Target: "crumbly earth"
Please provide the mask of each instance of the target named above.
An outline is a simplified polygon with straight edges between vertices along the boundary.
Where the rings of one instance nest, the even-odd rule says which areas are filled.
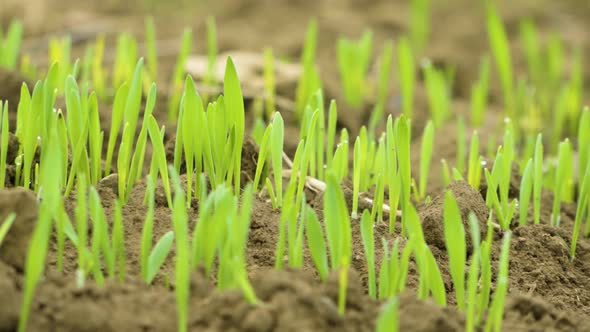
[[[195,33],[194,53],[205,54],[204,19],[208,13],[216,16],[220,51],[245,50],[259,52],[265,46],[272,46],[276,55],[296,60],[300,54],[307,21],[312,14],[319,19],[320,31],[317,57],[327,100],[342,97],[335,55],[335,38],[340,35],[357,36],[367,27],[374,31],[376,52],[380,52],[385,38],[397,39],[408,27],[408,2],[377,0],[327,0],[323,1],[229,0],[220,5],[206,1],[206,8],[188,8],[186,0],[172,8],[149,8],[150,1],[105,2],[48,0],[47,13],[41,19],[27,20],[32,25],[24,47],[35,63],[45,66],[47,33],[66,31],[73,34],[74,55],[81,56],[84,45],[100,32],[130,31],[141,37],[143,33],[143,13],[130,12],[146,6],[145,13],[153,13],[158,29],[160,64],[158,102],[154,114],[163,124],[167,117],[168,81],[178,48],[178,38],[184,26],[193,26]],[[336,308],[337,284],[333,275],[327,283],[320,283],[306,247],[302,271],[274,271],[279,214],[263,194],[254,200],[253,215],[247,251],[248,272],[260,302],[258,306],[249,305],[237,291],[219,291],[197,270],[191,280],[189,330],[197,331],[374,331],[376,318],[383,303],[371,300],[366,293],[367,271],[358,220],[352,220],[353,252],[346,315],[340,318]],[[70,242],[66,245],[63,273],[58,273],[55,240],[51,242],[46,275],[38,287],[29,324],[31,331],[177,331],[173,285],[168,285],[174,274],[173,251],[151,286],[143,285],[139,278],[139,253],[142,225],[146,210],[142,200],[147,184],[142,180],[135,186],[123,211],[127,254],[127,280],[123,283],[109,282],[102,288],[89,282],[80,290],[75,284],[76,250]],[[590,241],[584,238],[579,241],[576,261],[570,262],[568,254],[576,205],[563,203],[560,228],[549,226],[552,196],[544,192],[540,225],[513,226],[509,272],[509,292],[505,308],[504,331],[590,331]],[[472,0],[451,0],[434,3],[431,40],[424,53],[437,65],[456,65],[452,111],[468,119],[471,83],[477,77],[479,60],[488,49],[482,9]],[[417,205],[427,240],[440,267],[450,303],[454,302],[442,227],[442,202],[447,188],[457,196],[463,219],[471,210],[482,223],[488,215],[483,196],[463,182],[455,182],[444,189],[440,159],[444,159],[452,166],[456,165],[457,124],[452,121],[437,129],[428,186],[431,203]],[[22,293],[24,259],[37,212],[36,195],[21,189],[0,190],[0,223],[11,212],[17,212],[16,220],[0,250],[0,331],[15,331]],[[514,50],[518,49],[518,21],[527,15],[535,19],[543,36],[554,30],[563,34],[567,51],[576,44],[588,51],[590,44],[585,32],[589,29],[590,1],[519,0],[498,3]],[[407,292],[399,296],[401,331],[462,331],[465,318],[451,307],[442,308],[431,302],[416,299],[417,273],[411,261]],[[417,82],[411,146],[413,174],[418,174],[421,131],[430,115],[422,79]],[[502,129],[501,98],[497,77],[492,77],[489,111],[483,127],[478,129],[480,143],[499,138]],[[11,132],[15,127],[16,112],[23,75],[0,69],[0,100],[8,100]],[[373,108],[370,99],[362,109],[352,109],[339,102],[339,129],[346,127],[353,138]],[[285,120],[285,152],[292,157],[300,139],[296,118],[289,103],[278,106]],[[156,196],[154,237],[158,238],[172,228],[163,188],[160,182]],[[112,209],[117,196],[116,174],[102,180],[97,188],[111,225]],[[399,221],[395,221],[394,233],[389,233],[389,219],[375,225],[376,262],[383,258],[382,237],[392,242],[399,238]],[[257,148],[248,140],[244,150],[242,182],[252,179],[256,165]],[[14,158],[18,152],[18,142],[10,135],[7,172],[7,186],[14,184]],[[394,82],[385,113],[397,115],[400,111],[399,87]],[[108,103],[99,106],[105,138],[110,132],[110,107]],[[307,191],[308,200],[322,221],[322,194]],[[251,96],[247,96],[246,130],[252,129],[253,117]],[[500,233],[494,233],[493,261],[497,264],[500,248]],[[517,73],[522,73],[527,66],[517,51],[513,56]],[[295,89],[282,87],[276,91],[280,96],[292,102]],[[189,214],[191,230],[197,217],[198,205],[195,200]],[[172,141],[175,131],[175,123],[167,123],[166,142]],[[511,197],[518,197],[519,178],[511,180]],[[107,35],[107,55],[114,54],[115,39]],[[66,199],[66,209],[72,214],[76,192]],[[348,203],[352,200],[351,185],[345,181],[344,190]],[[584,80],[590,79],[590,66],[585,58]],[[0,26],[4,27],[10,14],[0,13]],[[107,56],[104,63],[112,64],[113,59]],[[18,11],[17,15],[26,16],[28,11]]]

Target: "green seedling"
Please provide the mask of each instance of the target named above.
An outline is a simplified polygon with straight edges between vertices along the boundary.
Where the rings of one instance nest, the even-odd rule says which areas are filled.
[[[410,43],[407,39],[402,37],[398,42],[398,69],[400,80],[399,84],[401,93],[403,114],[408,118],[411,119],[413,115],[413,110],[414,88],[416,78],[415,69],[416,69],[414,57]]]
[[[16,218],[16,214],[14,213],[10,213],[4,220],[2,224],[1,226],[0,224],[0,247],[2,243],[7,234],[10,229]]]
[[[386,106],[388,95],[389,97],[389,83],[392,69],[393,55],[393,42],[391,41],[386,42],[381,55],[379,65],[379,73],[377,90],[376,103],[369,119],[369,132],[372,138],[377,137],[376,128],[380,121],[382,121]]]
[[[559,149],[554,188],[554,198],[551,217],[551,224],[558,227],[560,223],[560,207],[563,200],[564,192],[566,188],[566,183],[569,181],[568,174],[572,169],[571,151],[571,147],[568,139],[567,139],[559,145]]]
[[[8,102],[2,103],[0,100],[1,120],[0,143],[0,171],[0,188],[4,188],[6,184],[6,174],[5,169],[6,171],[8,149],[9,137],[8,105]],[[13,162],[12,160],[8,162]]]
[[[376,298],[377,293],[376,290],[375,260],[374,253],[374,233],[373,226],[374,228],[373,220],[368,210],[365,210],[362,215],[361,220],[361,235],[363,243],[367,265],[368,273],[368,282],[369,294],[372,298]]]
[[[468,182],[474,189],[478,190],[480,185],[481,180],[482,168],[482,162],[483,160],[479,153],[479,137],[477,131],[475,131],[472,136],[470,146],[470,152],[469,156],[468,169],[467,174]]]
[[[426,88],[428,96],[430,113],[436,127],[440,127],[448,117],[450,106],[450,94],[447,81],[446,80],[444,72],[434,67],[430,62],[426,62],[423,68],[425,79]]]
[[[496,288],[488,317],[485,326],[485,331],[493,331],[497,332],[501,331],[504,309],[504,304],[506,295],[508,288],[508,278],[509,256],[511,233],[509,231],[504,234],[500,256]]]
[[[366,31],[358,41],[354,41],[344,38],[338,39],[337,52],[338,64],[343,87],[344,95],[346,100],[349,105],[358,108],[362,106],[364,97],[366,93],[366,77],[370,62],[372,43],[372,31]]]
[[[430,33],[431,11],[431,0],[412,0],[410,3],[411,20],[410,29],[410,33],[413,49],[420,53],[422,52],[427,45]]]
[[[525,225],[527,221],[529,203],[530,205],[531,194],[533,190],[533,160],[529,159],[526,166],[521,180],[520,193],[519,204],[520,210],[519,225]]]
[[[4,36],[2,34],[0,30],[0,67],[7,69],[16,69],[21,43],[22,45],[23,28],[22,24],[17,19],[11,22],[9,27]]]
[[[303,70],[302,74],[296,89],[295,104],[296,116],[301,120],[303,117],[306,105],[313,94],[316,93],[321,86],[318,69],[316,68],[315,61],[315,56],[317,44],[318,27],[316,19],[312,19],[309,23],[306,35],[301,62]]]
[[[192,32],[190,29],[186,29],[183,34],[182,39],[181,46],[174,69],[172,79],[170,86],[171,87],[169,103],[168,104],[168,122],[176,122],[178,117],[180,101],[182,92],[183,79],[186,61],[191,51],[192,43]]]
[[[153,17],[147,17],[145,21],[145,31],[146,53],[147,75],[152,82],[157,81],[158,75],[158,57],[156,37],[156,30],[154,21]]]
[[[513,113],[512,107],[513,109],[514,80],[512,70],[512,65],[510,49],[507,35],[503,23],[491,1],[486,1],[486,21],[489,41],[502,86],[505,110],[509,118]]]
[[[468,218],[470,226],[471,236],[473,247],[469,268],[467,285],[466,308],[466,332],[474,332],[478,322],[477,311],[477,294],[480,270],[480,255],[481,251],[480,246],[480,235],[479,222],[475,214],[470,213]]]
[[[543,151],[542,134],[538,134],[536,142],[533,163],[533,197],[534,219],[534,224],[539,224],[540,220],[541,206],[541,197],[543,185]]]
[[[588,213],[588,209],[590,189],[590,162],[586,167],[585,174],[582,180],[581,184],[579,197],[578,197],[576,213],[571,243],[570,252],[570,257],[572,261],[575,259],[576,248],[582,224],[582,219],[585,218]]]
[[[476,83],[471,87],[471,125],[475,127],[480,127],[484,122],[484,117],[487,106],[489,78],[490,72],[490,60],[488,56],[482,58],[479,69],[479,77]]]
[[[453,282],[458,310],[465,310],[465,274],[464,272],[466,260],[466,252],[465,233],[462,219],[460,211],[452,192],[448,191],[445,195],[444,202],[444,224],[445,242],[449,259],[449,268]]]
[[[376,332],[397,332],[399,329],[399,301],[396,299],[392,299],[382,309],[377,322]]]
[[[428,121],[424,130],[422,137],[421,151],[420,166],[420,176],[419,195],[419,199],[423,199],[425,197],[431,160],[434,142],[434,125],[432,121]]]
[[[271,153],[271,158],[273,169],[273,174],[275,185],[276,192],[277,196],[277,203],[278,207],[282,206],[283,197],[282,180],[283,147],[284,133],[284,123],[282,117],[280,113],[276,113],[274,117],[271,132],[271,141],[270,145]]]

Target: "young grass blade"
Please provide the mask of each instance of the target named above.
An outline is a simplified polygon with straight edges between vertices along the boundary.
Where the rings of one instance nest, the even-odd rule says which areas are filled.
[[[113,109],[107,149],[107,154],[105,164],[105,176],[109,175],[111,170],[113,154],[114,152],[117,139],[123,119],[125,108],[125,104],[129,91],[129,87],[127,83],[123,83],[118,89],[115,95],[113,105]]]
[[[465,307],[465,287],[464,272],[466,260],[466,252],[465,233],[462,219],[460,211],[456,201],[451,191],[446,191],[444,201],[444,224],[445,244],[449,258],[449,268],[453,282],[458,309],[463,311]]]
[[[387,303],[382,310],[377,321],[376,332],[397,332],[399,329],[399,303],[398,299],[394,298]]]
[[[361,138],[357,136],[354,146],[353,173],[354,171],[353,178],[353,194],[352,213],[351,217],[355,220],[358,216],[358,197],[360,192],[361,170],[361,161],[363,158],[361,146]]]
[[[13,223],[16,218],[16,214],[14,213],[10,213],[5,219],[0,227],[0,247],[6,235],[10,229]]]
[[[316,214],[311,207],[307,207],[306,212],[307,216],[306,217],[307,222],[306,229],[308,244],[313,261],[318,271],[321,280],[323,281],[327,280],[329,269],[326,247],[324,237],[321,226],[319,222]]]
[[[245,123],[244,102],[240,85],[236,69],[231,57],[228,57],[226,64],[224,80],[224,96],[225,106],[228,118],[232,121],[236,134],[233,154],[234,188],[234,193],[239,193],[241,173],[241,162],[242,144],[244,139]]]
[[[168,105],[168,122],[176,122],[178,115],[178,108],[180,101],[182,89],[183,77],[185,69],[186,60],[191,51],[192,41],[192,32],[190,29],[186,29],[183,34],[181,47],[177,59],[173,74],[171,85],[170,84],[172,90],[170,93],[171,96]]]
[[[504,96],[505,112],[506,110],[508,116],[511,117],[513,104],[513,80],[511,56],[509,44],[506,32],[503,23],[494,6],[492,1],[487,0],[485,1],[486,11],[486,17],[488,36],[490,44],[500,79]]]
[[[528,213],[528,209],[533,188],[533,160],[530,158],[526,165],[524,172],[522,176],[520,190],[519,206],[520,208],[519,225],[525,225],[527,221]]]
[[[141,274],[144,281],[148,282],[148,274],[149,260],[150,252],[152,247],[153,233],[153,222],[155,191],[155,183],[153,178],[149,175],[148,175],[146,180],[147,184],[147,201],[148,207],[146,216],[144,222],[142,232],[141,244],[140,251],[141,256],[140,261]]]
[[[282,207],[283,196],[282,181],[283,183],[282,174],[282,166],[284,130],[284,123],[281,115],[277,112],[274,117],[273,122],[271,133],[272,138],[270,146],[271,150],[271,157],[273,169],[273,174],[275,185],[276,194],[278,207]]]
[[[186,332],[188,327],[188,306],[190,287],[190,264],[188,232],[187,219],[188,219],[185,201],[184,193],[180,185],[179,177],[174,168],[170,165],[169,171],[175,189],[175,193],[173,206],[172,217],[174,232],[176,239],[176,253],[175,272],[176,290],[175,288],[178,316],[178,331],[182,332]]]
[[[341,267],[342,262],[349,262],[351,255],[351,239],[350,220],[343,194],[334,174],[330,173],[327,178],[326,189],[324,197],[324,216],[326,232],[326,237],[328,240],[328,247],[330,248],[331,264],[333,269]]]
[[[147,53],[146,60],[150,81],[157,82],[158,66],[158,60],[156,42],[156,37],[155,26],[153,17],[148,17],[145,21],[145,36]]]
[[[468,218],[470,223],[471,237],[473,245],[473,250],[469,267],[466,304],[466,332],[473,332],[478,322],[477,319],[477,295],[479,276],[480,254],[480,237],[479,222],[475,214],[470,213]]]
[[[395,129],[396,133],[396,137],[397,157],[399,168],[401,187],[401,191],[402,225],[402,229],[405,229],[405,221],[404,214],[405,216],[410,203],[411,183],[411,176],[410,135],[410,120],[403,115],[399,118],[399,122]]]
[[[119,282],[124,282],[125,278],[126,270],[126,254],[124,232],[122,206],[121,202],[117,199],[114,204],[114,217],[112,234],[112,249],[115,259],[117,267],[118,274],[118,278]]]
[[[560,207],[563,200],[563,194],[566,187],[567,178],[568,170],[572,170],[571,159],[567,157],[570,153],[570,146],[569,141],[567,138],[565,141],[559,144],[558,160],[556,169],[554,189],[554,198],[552,211],[551,218],[551,223],[555,226],[559,226],[560,222]]]
[[[263,77],[264,75],[265,97],[265,109],[267,118],[271,119],[273,114],[276,110],[275,101],[275,79],[274,60],[273,49],[269,47],[264,49],[264,70]]]
[[[0,145],[0,188],[4,188],[6,180],[6,172],[8,145],[9,133],[8,110],[8,101],[3,104],[0,100],[1,120]],[[14,161],[8,161],[12,163]]]
[[[432,121],[428,121],[423,133],[421,147],[420,172],[420,179],[419,196],[422,200],[425,197],[430,165],[432,154],[432,150],[434,142],[434,125]]]
[[[161,267],[165,261],[171,249],[174,239],[174,231],[170,231],[165,233],[156,244],[153,250],[149,256],[147,272],[145,280],[147,284],[151,284],[151,283],[159,271]]]
[[[494,293],[494,296],[488,318],[486,323],[485,330],[490,332],[492,329],[497,332],[501,331],[505,299],[508,288],[508,280],[509,256],[511,232],[507,231],[504,235],[500,257],[498,272],[496,289]]]
[[[588,201],[590,193],[590,163],[588,163],[586,167],[585,174],[582,180],[580,189],[580,193],[578,199],[574,226],[572,235],[570,251],[570,259],[573,261],[575,257],[576,248],[579,235],[583,218],[587,215],[588,211]]]
[[[162,179],[164,187],[167,200],[170,207],[172,207],[172,201],[169,180],[168,171],[165,153],[162,136],[158,127],[157,121],[153,115],[150,115],[149,120],[148,127],[148,131],[152,144],[154,151],[154,153],[152,157],[155,162]],[[155,174],[151,174],[155,182],[156,181]]]
[[[541,197],[543,185],[543,151],[542,134],[539,133],[537,137],[535,148],[534,158],[533,183],[533,197],[534,219],[534,224],[539,224],[540,220],[541,206]]]
[[[51,232],[52,220],[55,215],[56,206],[58,206],[61,195],[59,188],[59,177],[53,176],[53,172],[60,173],[59,151],[60,147],[56,144],[50,144],[47,153],[43,156],[41,172],[41,185],[43,189],[43,199],[40,206],[39,212],[39,216],[29,243],[24,269],[25,273],[23,285],[23,294],[20,315],[18,325],[18,332],[26,332],[31,306],[33,301],[34,293],[38,283],[42,277],[44,270]],[[52,133],[51,138],[52,142],[55,142],[56,133]]]
[[[407,118],[411,119],[413,115],[413,104],[415,79],[415,69],[414,56],[411,48],[410,43],[407,39],[402,37],[398,43],[398,70],[400,79],[399,83],[402,97],[402,105],[403,113]]]
[[[485,112],[487,104],[488,96],[489,75],[490,69],[490,60],[488,56],[485,56],[482,60],[480,64],[478,81],[472,86],[471,93],[471,125],[475,127],[479,127],[483,124]]]
[[[362,213],[361,222],[361,235],[363,243],[365,254],[365,258],[367,263],[368,275],[368,282],[369,294],[374,300],[376,297],[376,283],[375,268],[374,245],[374,227],[373,220],[367,209]]]
[[[0,66],[9,69],[16,69],[17,59],[18,61],[19,52],[22,41],[23,31],[23,27],[22,23],[17,20],[11,21],[11,23],[7,32],[4,40],[2,40],[2,36],[0,32]]]
[[[479,189],[481,178],[481,161],[482,159],[479,153],[479,140],[477,131],[474,131],[471,141],[470,148],[469,160],[468,165],[468,181],[471,186],[472,187],[477,190]]]

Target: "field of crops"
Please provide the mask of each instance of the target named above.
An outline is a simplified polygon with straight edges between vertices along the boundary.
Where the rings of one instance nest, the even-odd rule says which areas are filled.
[[[253,331],[590,331],[590,110],[589,105],[590,2],[583,0],[480,0],[292,0],[171,1],[7,0],[0,8],[0,331]]]

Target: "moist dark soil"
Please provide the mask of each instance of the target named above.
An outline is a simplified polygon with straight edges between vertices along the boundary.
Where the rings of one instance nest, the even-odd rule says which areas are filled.
[[[106,64],[112,65],[115,43],[114,32],[127,31],[143,36],[143,14],[153,14],[158,29],[160,64],[158,102],[154,114],[159,121],[165,121],[168,82],[178,49],[178,38],[185,26],[193,26],[195,33],[194,53],[205,54],[204,21],[206,14],[214,14],[217,20],[220,52],[250,51],[259,53],[264,46],[272,46],[276,55],[294,62],[300,56],[307,22],[312,15],[318,18],[320,29],[317,58],[327,100],[338,99],[339,128],[348,128],[352,138],[367,120],[375,102],[371,98],[358,110],[343,103],[336,58],[335,41],[338,36],[356,37],[367,27],[374,31],[375,54],[379,53],[385,39],[396,39],[409,27],[408,1],[359,0],[319,1],[231,0],[219,5],[209,2],[188,5],[187,1],[174,2],[173,6],[146,6],[150,1],[116,3],[62,0],[47,0],[47,14],[40,19],[25,19],[29,27],[24,46],[36,64],[46,65],[48,34],[69,33],[74,36],[74,54],[82,55],[85,44],[92,41],[99,32],[107,32]],[[337,311],[337,282],[334,275],[325,283],[320,283],[306,246],[303,269],[299,270],[274,270],[280,213],[262,192],[254,201],[251,227],[247,249],[248,274],[261,304],[249,305],[238,291],[215,291],[214,283],[197,270],[192,274],[189,325],[192,331],[373,331],[382,302],[371,300],[367,294],[367,270],[358,220],[352,220],[353,256],[349,280],[346,316],[340,317]],[[127,280],[122,283],[109,281],[101,288],[89,280],[82,289],[76,288],[75,275],[78,254],[71,243],[66,244],[63,273],[58,273],[55,238],[51,242],[46,275],[38,287],[29,324],[31,331],[176,331],[176,306],[172,281],[174,269],[173,250],[151,287],[144,285],[139,278],[139,247],[146,208],[143,203],[146,184],[144,179],[136,184],[123,211],[127,260]],[[504,331],[590,331],[590,240],[579,240],[576,261],[569,261],[569,247],[576,206],[570,203],[562,204],[560,228],[549,226],[553,197],[548,193],[543,193],[541,225],[513,225],[509,272],[509,293],[505,304]],[[468,120],[471,83],[477,78],[479,60],[488,50],[482,9],[471,0],[452,0],[435,3],[432,18],[433,35],[423,56],[428,56],[436,66],[453,65],[456,71],[451,110]],[[465,225],[470,211],[476,215],[482,226],[489,214],[484,202],[485,186],[476,191],[463,182],[454,182],[444,189],[440,160],[445,159],[452,168],[457,160],[457,123],[452,120],[435,130],[435,144],[427,190],[432,201],[417,206],[427,240],[442,272],[449,304],[455,303],[443,233],[443,203],[445,190],[451,190],[457,199]],[[0,223],[11,212],[17,212],[17,218],[0,249],[0,331],[16,331],[22,291],[24,261],[37,213],[37,198],[32,192],[17,188],[0,191]],[[553,31],[561,33],[567,48],[577,45],[590,50],[590,41],[587,37],[590,4],[583,1],[518,0],[498,3],[514,50],[518,51],[518,22],[525,16],[537,20],[542,37]],[[463,331],[465,316],[451,307],[442,308],[431,301],[418,300],[414,293],[418,285],[416,268],[410,263],[407,291],[399,296],[400,331]],[[413,174],[418,174],[422,130],[429,116],[426,94],[421,79],[416,84],[411,147]],[[501,96],[497,78],[492,77],[490,104],[483,128],[466,128],[467,134],[477,129],[481,142],[498,139],[502,133]],[[30,82],[17,72],[0,69],[0,100],[8,100],[11,131],[15,129],[16,111],[22,82]],[[285,121],[285,152],[292,158],[300,138],[298,126],[291,103],[278,105]],[[162,184],[157,185],[154,232],[155,240],[173,228]],[[377,263],[383,258],[382,238],[405,245],[396,219],[394,233],[389,233],[388,218],[375,225],[375,254]],[[116,173],[100,181],[97,187],[110,224],[117,193]],[[256,168],[257,146],[248,139],[243,149],[242,184],[252,179]],[[7,171],[7,186],[14,186],[14,159],[18,152],[18,140],[10,135]],[[254,83],[242,81],[245,90],[247,133],[253,127],[253,101],[258,97],[246,92]],[[386,105],[386,114],[398,115],[401,111],[399,88],[392,82],[393,88]],[[322,193],[307,191],[308,201],[322,221]],[[110,132],[110,101],[99,106],[105,138]],[[277,88],[278,96],[292,102],[296,94],[292,84]],[[495,273],[501,243],[501,233],[494,232],[493,256]],[[195,226],[198,204],[196,199],[189,210],[190,230]],[[514,52],[514,64],[519,74],[527,67],[519,53]],[[175,123],[166,123],[166,142],[174,141]],[[519,178],[515,175],[511,182],[510,197],[518,197]],[[345,181],[343,189],[349,206],[352,199],[351,185]],[[76,192],[66,199],[66,208],[72,215]],[[584,79],[590,78],[590,67],[586,59]],[[361,199],[360,208],[372,208]],[[27,10],[19,10],[16,15],[26,16]],[[1,12],[0,20],[13,16]]]

